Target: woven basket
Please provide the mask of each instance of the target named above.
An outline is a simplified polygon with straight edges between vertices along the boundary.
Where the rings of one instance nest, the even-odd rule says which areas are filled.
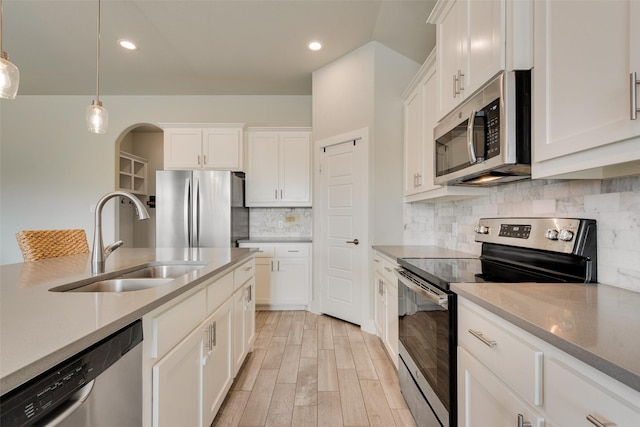
[[[26,230],[16,233],[16,238],[23,255],[25,261],[33,261],[41,259],[89,253],[89,249],[86,236],[85,231],[81,229],[69,229],[67,230]]]

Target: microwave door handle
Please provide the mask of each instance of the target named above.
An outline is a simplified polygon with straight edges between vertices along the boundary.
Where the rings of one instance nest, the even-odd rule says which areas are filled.
[[[468,122],[467,131],[467,136],[468,152],[470,164],[474,164],[478,161],[475,150],[474,131],[475,118],[477,111],[473,110],[470,115]]]

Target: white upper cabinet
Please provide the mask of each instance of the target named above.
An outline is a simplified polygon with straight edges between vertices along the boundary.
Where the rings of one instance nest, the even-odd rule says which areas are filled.
[[[489,0],[485,1],[467,0],[439,0],[427,22],[437,25],[438,120],[443,117],[502,70],[527,69],[532,68],[532,23],[531,2],[527,0]]]
[[[252,207],[283,206],[311,206],[311,131],[307,128],[277,129],[255,128],[247,131],[248,146],[246,184],[246,205]]]
[[[243,171],[243,124],[163,124],[164,134],[164,169],[194,169]]]
[[[634,72],[640,74],[640,2],[633,0],[609,1],[600,0],[576,3],[571,1],[534,1],[535,41],[535,68],[533,74],[534,102],[533,177],[605,178],[636,173],[640,170],[640,119],[631,120],[630,99],[634,90],[638,90],[637,82],[632,82],[630,76]]]

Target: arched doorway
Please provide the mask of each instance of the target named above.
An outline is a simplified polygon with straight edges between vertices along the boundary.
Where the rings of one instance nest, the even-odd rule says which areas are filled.
[[[120,200],[117,213],[116,231],[119,239],[124,241],[124,247],[155,248],[155,210],[153,201],[155,197],[155,182],[156,170],[163,170],[163,130],[157,126],[150,124],[137,124],[130,127],[122,133],[116,146],[116,188],[130,191],[146,205],[151,218],[146,221],[138,221],[136,216],[134,207],[124,198]]]

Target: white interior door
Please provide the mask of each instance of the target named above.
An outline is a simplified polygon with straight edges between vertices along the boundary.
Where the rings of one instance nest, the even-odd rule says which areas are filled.
[[[321,266],[320,279],[322,312],[358,325],[362,324],[363,289],[366,276],[363,272],[363,268],[366,264],[367,244],[367,223],[366,190],[363,186],[366,176],[366,148],[362,142],[349,141],[326,147],[321,151],[322,159],[321,179],[322,227],[322,238],[325,254]]]

